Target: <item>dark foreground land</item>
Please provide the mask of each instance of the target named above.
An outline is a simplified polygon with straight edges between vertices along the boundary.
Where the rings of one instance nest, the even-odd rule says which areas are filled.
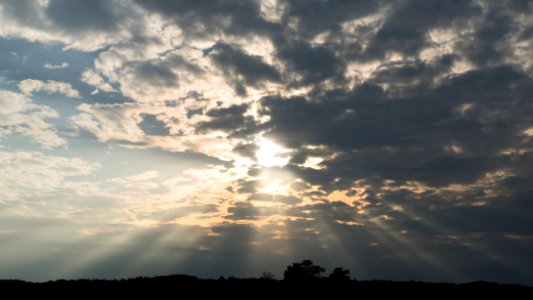
[[[237,279],[233,278],[216,280],[204,279],[182,275],[172,275],[174,276],[146,277],[118,280],[62,280],[37,283],[15,280],[0,280],[0,289],[5,292],[30,293],[44,294],[51,293],[67,293],[73,296],[86,296],[90,294],[119,293],[123,295],[128,294],[138,295],[142,293],[172,295],[178,298],[184,298],[192,292],[197,296],[205,294],[217,294],[221,297],[244,298],[271,296],[319,296],[324,299],[329,299],[328,296],[335,296],[352,295],[348,297],[367,295],[397,295],[405,293],[414,293],[426,296],[441,296],[445,294],[465,295],[465,293],[487,294],[493,296],[503,296],[518,295],[530,299],[533,294],[533,287],[519,285],[476,282],[460,284],[440,283],[410,282],[380,281],[359,281],[351,280],[335,281],[324,279],[320,279],[308,281],[289,281],[266,279]]]

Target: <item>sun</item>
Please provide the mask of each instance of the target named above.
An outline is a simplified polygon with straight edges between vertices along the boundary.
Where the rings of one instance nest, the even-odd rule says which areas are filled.
[[[290,158],[289,154],[290,150],[283,147],[261,136],[258,140],[258,149],[256,152],[256,156],[258,164],[264,167],[280,167],[284,166],[289,162]]]

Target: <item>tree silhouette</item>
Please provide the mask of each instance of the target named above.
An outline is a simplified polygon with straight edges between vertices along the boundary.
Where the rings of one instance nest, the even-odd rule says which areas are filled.
[[[304,260],[300,263],[293,263],[292,265],[288,266],[284,273],[284,280],[312,280],[320,278],[320,273],[325,272],[325,269],[319,266],[314,264],[311,260]]]
[[[348,269],[344,269],[340,267],[338,267],[333,270],[333,272],[329,275],[328,279],[336,281],[345,281],[350,280],[350,272]]]
[[[261,276],[260,279],[267,280],[273,280],[275,279],[275,275],[273,273],[266,271],[264,271]]]

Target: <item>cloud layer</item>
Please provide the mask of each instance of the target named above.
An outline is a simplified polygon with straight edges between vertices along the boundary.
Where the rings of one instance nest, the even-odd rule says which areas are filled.
[[[303,1],[254,0],[205,3],[201,1],[8,1],[0,5],[0,36],[4,40],[21,39],[47,45],[60,44],[63,51],[87,54],[89,64],[55,58],[62,64],[40,63],[49,73],[34,72],[21,79],[1,74],[0,137],[6,145],[2,163],[19,175],[17,160],[31,160],[27,174],[56,173],[35,177],[36,186],[20,186],[16,180],[2,190],[9,195],[12,222],[1,223],[0,238],[9,239],[19,218],[31,216],[38,208],[13,191],[45,191],[41,203],[60,199],[57,209],[71,213],[55,215],[50,231],[62,231],[69,223],[90,244],[105,240],[103,249],[93,248],[90,262],[72,261],[72,267],[56,274],[111,276],[138,274],[142,268],[154,274],[180,271],[215,277],[222,272],[249,277],[271,267],[259,257],[277,267],[302,258],[312,258],[330,267],[342,263],[363,277],[432,280],[486,280],[530,282],[532,261],[529,255],[533,239],[531,215],[533,132],[531,96],[533,92],[533,62],[528,51],[533,41],[532,4],[527,1]],[[20,134],[51,153],[30,150],[23,144],[12,143]],[[64,201],[68,196],[90,199],[91,206]],[[122,271],[112,272],[102,267],[110,260]],[[122,262],[137,258],[138,264],[129,268]],[[78,98],[67,104],[53,97]],[[43,161],[53,162],[58,168],[41,167]],[[75,221],[75,210],[88,217]],[[107,158],[122,150],[125,157]],[[11,56],[23,58],[24,48]],[[154,243],[153,249],[143,250],[145,243]],[[37,277],[57,276],[43,271]],[[58,244],[80,243],[58,239]],[[118,239],[128,246],[115,246]]]

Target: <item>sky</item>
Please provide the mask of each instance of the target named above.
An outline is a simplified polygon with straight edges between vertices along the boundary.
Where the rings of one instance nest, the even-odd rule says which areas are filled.
[[[220,276],[256,277],[266,270],[281,278],[285,266],[309,258],[330,272],[336,267],[348,268],[356,278],[461,282],[479,280],[533,284],[533,55],[533,2],[525,0],[474,1],[420,0],[377,1],[349,0],[236,0],[214,1],[188,0],[3,0],[0,9],[0,277],[40,281],[61,278],[107,278],[183,274],[212,278]]]

